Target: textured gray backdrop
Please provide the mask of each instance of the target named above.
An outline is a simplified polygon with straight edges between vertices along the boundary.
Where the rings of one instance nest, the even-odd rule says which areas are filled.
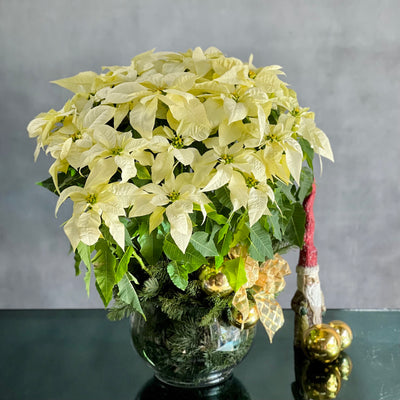
[[[54,219],[55,196],[33,184],[47,176],[50,160],[43,155],[33,164],[34,141],[27,138],[26,125],[37,113],[62,107],[70,93],[48,82],[86,70],[100,71],[102,65],[129,64],[131,57],[149,49],[181,51],[198,46],[216,46],[226,54],[246,60],[253,53],[255,66],[274,64],[283,66],[288,81],[298,93],[300,104],[315,110],[317,123],[330,137],[336,160],[334,164],[325,160],[322,177],[317,176],[316,235],[322,283],[328,307],[375,308],[400,306],[400,205],[399,172],[400,130],[400,5],[398,1],[323,1],[163,0],[64,1],[36,0],[0,0],[0,308],[83,307],[100,307],[101,303],[94,290],[89,301],[86,296],[82,277],[74,277],[73,258],[68,253],[68,243],[61,226],[70,211],[67,207]],[[295,273],[288,278],[287,290],[280,297],[283,306],[288,307],[295,288]],[[287,256],[294,272],[297,253]]]

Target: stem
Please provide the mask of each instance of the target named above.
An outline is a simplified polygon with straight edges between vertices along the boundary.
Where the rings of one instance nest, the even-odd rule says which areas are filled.
[[[136,252],[132,246],[133,251],[133,255],[139,263],[143,270],[149,274],[151,276],[150,270],[147,268],[142,259]]]

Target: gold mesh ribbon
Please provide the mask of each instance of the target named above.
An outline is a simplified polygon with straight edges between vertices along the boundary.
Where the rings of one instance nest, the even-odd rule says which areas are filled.
[[[228,257],[232,259],[241,256],[245,261],[245,269],[247,280],[246,284],[245,284],[236,292],[232,301],[232,305],[241,313],[243,317],[243,322],[247,319],[249,315],[249,303],[247,295],[246,289],[251,287],[255,284],[259,277],[259,267],[258,262],[251,258],[248,254],[246,248],[239,246],[237,246],[229,251]]]
[[[259,314],[259,318],[265,329],[271,342],[275,333],[281,328],[284,322],[284,316],[280,305],[275,299],[275,295],[284,289],[286,282],[285,284],[284,276],[290,274],[290,269],[288,263],[279,254],[275,254],[274,258],[262,263],[259,270],[259,277],[252,288],[254,292],[254,296]]]
[[[260,320],[266,331],[271,343],[275,333],[281,328],[284,322],[284,318],[281,306],[275,299],[275,295],[283,290],[285,286],[284,276],[291,273],[288,263],[279,254],[275,254],[274,258],[263,263],[259,267],[259,263],[250,257],[244,247],[237,246],[229,252],[228,257],[232,259],[241,256],[245,261],[245,267],[247,282],[235,293],[232,304],[242,314],[244,322],[248,317],[249,313],[249,304],[246,289],[252,287],[254,300],[255,300]]]

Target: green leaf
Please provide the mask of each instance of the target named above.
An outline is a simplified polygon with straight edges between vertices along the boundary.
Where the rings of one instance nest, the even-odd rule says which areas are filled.
[[[175,262],[177,261],[173,261],[167,265],[167,271],[172,281],[179,289],[184,290],[185,290],[188,284],[188,272],[184,264],[180,263]]]
[[[86,267],[86,272],[84,278],[85,286],[88,298],[89,296],[90,298],[90,293],[91,271],[91,254],[94,248],[94,246],[89,246],[85,244],[82,242],[80,242],[77,247],[75,254],[76,257],[79,257],[79,260],[83,261]]]
[[[250,238],[249,255],[257,261],[264,262],[266,258],[271,259],[274,255],[273,251],[272,244],[269,232],[265,230],[261,223],[257,222],[250,229]]]
[[[299,137],[299,143],[301,147],[306,160],[309,166],[313,171],[313,165],[314,151],[309,142],[305,139],[301,137]]]
[[[149,265],[153,265],[157,263],[161,256],[163,248],[163,240],[164,240],[163,236],[159,233],[157,229],[153,230],[149,235],[148,230],[148,225],[146,225],[145,231],[138,237],[138,241],[141,247],[140,249],[140,253]]]
[[[141,314],[145,319],[145,316],[140,303],[139,299],[135,290],[126,274],[125,273],[117,285],[119,290],[118,295],[121,300],[130,305],[133,309]]]
[[[90,292],[91,274],[91,268],[92,267],[88,268],[85,274],[84,278],[85,286],[88,298],[90,297]]]
[[[230,285],[235,292],[240,289],[241,286],[247,282],[247,279],[245,269],[245,265],[244,261],[241,257],[237,257],[237,258],[230,260],[224,262],[222,266],[222,272],[225,274]]]
[[[301,204],[297,203],[294,206],[293,211],[291,215],[288,219],[288,223],[286,227],[284,235],[286,240],[296,245],[300,248],[303,246],[304,235],[305,229],[305,212]]]
[[[243,243],[247,241],[249,234],[250,230],[247,224],[247,219],[245,214],[240,218],[235,230],[232,243],[231,242],[230,247],[233,247],[240,243]]]
[[[138,218],[132,218],[132,219],[124,217],[119,217],[120,222],[123,223],[126,228],[127,229],[129,238],[131,238],[137,235],[138,230],[139,226],[137,219]]]
[[[215,266],[217,269],[222,265],[224,261],[224,257],[220,255],[220,256],[215,257]]]
[[[207,264],[207,261],[203,255],[197,251],[191,243],[189,243],[184,254],[179,248],[178,248],[169,233],[165,238],[163,247],[163,251],[170,260],[184,263],[189,270],[189,273],[194,271],[202,265]]]
[[[280,224],[280,218],[278,212],[276,212],[272,211],[272,214],[268,216],[268,220],[272,228],[272,232],[274,237],[278,240],[281,241],[282,239],[282,234]]]
[[[75,261],[74,265],[75,271],[75,276],[81,275],[80,274],[81,272],[79,266],[80,268],[81,259],[80,255],[75,250],[74,257],[74,261]]]
[[[290,201],[291,202],[296,202],[296,200],[294,196],[291,191],[293,185],[287,185],[282,182],[278,181],[276,183],[277,187],[279,187],[281,191]]]
[[[220,254],[221,256],[225,256],[229,251],[231,247],[234,247],[231,244],[233,235],[232,231],[229,230],[225,236],[222,243]]]
[[[230,199],[230,192],[226,185],[216,190],[215,193],[216,196],[221,205],[222,205],[230,210],[232,210],[232,203]]]
[[[304,199],[311,193],[313,181],[314,181],[314,175],[311,169],[306,167],[303,167],[300,177],[300,186],[298,190],[297,196],[301,204],[302,202],[303,204]]]
[[[84,263],[87,268],[90,269],[91,263],[90,258],[91,260],[91,254],[93,250],[93,246],[89,246],[85,244],[82,242],[80,242],[77,247],[77,249],[76,249],[81,259]]]
[[[66,188],[70,186],[74,186],[74,185],[82,187],[84,186],[87,177],[83,174],[76,174],[76,170],[69,166],[67,173],[60,172],[57,174],[58,184],[60,192]],[[45,188],[52,192],[58,196],[59,195],[54,184],[52,177],[50,177],[45,180],[36,183],[36,184]]]
[[[278,109],[272,109],[268,117],[268,120],[270,124],[275,125],[277,124],[279,117],[280,113]]]
[[[115,284],[115,271],[116,259],[110,249],[107,241],[103,239],[99,239],[95,246],[96,254],[92,260],[94,267],[94,271],[96,279],[96,286],[99,292],[106,308],[112,298],[112,291]]]
[[[225,224],[220,230],[218,235],[218,239],[217,242],[219,243],[225,236],[228,231],[230,225],[229,224],[230,223]]]
[[[116,271],[115,281],[118,283],[126,273],[128,269],[129,262],[132,256],[134,250],[132,246],[131,246],[126,249],[126,250],[123,256],[119,262],[117,266]]]
[[[204,257],[208,257],[217,256],[219,255],[218,251],[213,241],[209,239],[209,235],[205,232],[199,231],[192,234],[190,242],[193,245],[195,249],[201,253]]]
[[[151,176],[147,168],[146,167],[141,165],[140,163],[136,162],[135,164],[137,171],[137,177],[142,180],[151,180]]]

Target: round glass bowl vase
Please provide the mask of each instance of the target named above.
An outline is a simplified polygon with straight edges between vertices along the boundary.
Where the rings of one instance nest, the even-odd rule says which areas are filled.
[[[151,302],[147,302],[143,309],[146,316],[146,321],[140,314],[136,313],[131,317],[131,334],[133,346],[141,357],[153,368],[156,378],[167,384],[179,387],[199,388],[214,385],[222,382],[231,376],[234,367],[241,361],[249,351],[255,335],[256,326],[245,329],[240,329],[223,320],[215,320],[207,326],[203,326],[197,321],[189,316],[179,321],[171,320],[161,311],[160,307]]]

